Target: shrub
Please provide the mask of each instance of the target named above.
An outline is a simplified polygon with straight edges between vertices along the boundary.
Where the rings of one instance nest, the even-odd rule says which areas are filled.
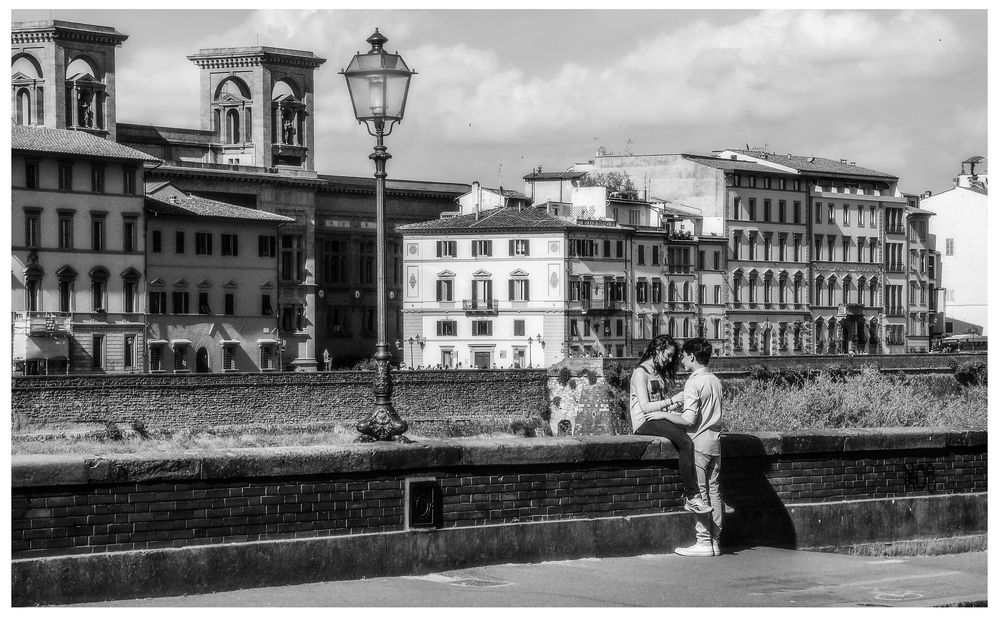
[[[132,428],[140,438],[149,440],[151,437],[144,422],[139,420],[135,420],[131,426]]]
[[[376,370],[377,366],[376,361],[372,358],[368,358],[357,361],[353,366],[351,370],[360,371],[372,371]]]
[[[559,371],[557,377],[557,382],[562,386],[566,386],[569,381],[571,377],[571,373],[567,367],[562,367]]]
[[[980,362],[968,362],[956,366],[954,373],[954,378],[963,386],[970,386],[987,385],[987,364]]]
[[[104,434],[107,440],[112,441],[120,441],[124,439],[124,436],[120,428],[112,421],[104,421]]]
[[[629,389],[630,379],[630,374],[625,372],[619,364],[615,363],[607,368],[604,373],[604,381],[610,388],[620,390],[625,390]]]
[[[526,437],[536,437],[537,433],[536,431],[538,427],[544,425],[538,425],[539,421],[533,418],[521,419],[513,421],[510,425],[510,432],[517,436]]]
[[[592,370],[588,369],[584,369],[581,374],[581,376],[586,378],[590,385],[595,385],[597,382],[597,376]]]
[[[577,386],[575,379],[569,379],[568,382],[568,386],[570,390],[575,390]]]
[[[561,403],[561,398],[558,396],[556,396],[552,398],[551,403],[553,407],[558,408],[560,407]]]

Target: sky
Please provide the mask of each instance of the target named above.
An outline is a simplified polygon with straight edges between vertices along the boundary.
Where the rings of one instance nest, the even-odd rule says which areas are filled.
[[[844,159],[900,177],[900,188],[905,192],[946,191],[966,158],[987,153],[987,22],[985,10],[455,10],[432,9],[375,11],[358,9],[287,11],[257,10],[13,10],[13,21],[52,18],[111,26],[130,37],[117,52],[117,120],[187,128],[199,126],[199,69],[185,58],[202,48],[262,45],[308,50],[328,60],[316,73],[316,169],[323,174],[370,175],[373,140],[353,117],[344,79],[339,74],[376,26],[416,72],[404,120],[387,139],[389,177],[524,188],[523,176],[539,166],[553,172],[593,158],[598,146],[613,154],[698,153],[748,145],[776,152]]]

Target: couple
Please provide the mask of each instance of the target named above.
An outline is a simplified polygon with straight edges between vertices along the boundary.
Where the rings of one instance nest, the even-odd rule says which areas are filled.
[[[720,457],[720,435],[722,419],[722,389],[720,380],[707,369],[712,353],[712,345],[704,338],[692,338],[683,343],[682,349],[670,335],[658,335],[651,340],[632,375],[630,386],[630,412],[634,434],[664,437],[670,440],[678,451],[679,473],[684,488],[685,508],[697,514],[696,543],[690,547],[674,549],[676,553],[686,556],[719,556],[718,539],[721,532],[723,508],[719,491]],[[689,374],[682,391],[673,394],[676,383],[676,373],[681,362]]]

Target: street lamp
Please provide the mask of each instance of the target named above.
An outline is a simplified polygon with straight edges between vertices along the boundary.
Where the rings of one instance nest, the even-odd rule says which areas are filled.
[[[385,191],[385,163],[390,158],[383,140],[403,118],[411,78],[414,73],[398,54],[389,54],[383,48],[388,39],[376,30],[366,41],[372,46],[368,53],[355,55],[346,69],[339,72],[345,77],[355,116],[377,140],[373,153],[368,157],[375,162],[376,195],[377,309],[377,341],[375,354],[376,372],[374,384],[375,405],[372,413],[358,422],[355,428],[362,434],[357,441],[389,440],[410,441],[403,436],[409,425],[397,415],[391,401],[392,387],[389,364],[392,358],[386,338]]]
[[[418,333],[415,338],[411,336],[406,340],[409,344],[410,348],[410,367],[414,369],[415,363],[415,359],[413,351],[414,342],[415,343],[419,344],[422,350],[425,344],[426,338],[422,339]]]

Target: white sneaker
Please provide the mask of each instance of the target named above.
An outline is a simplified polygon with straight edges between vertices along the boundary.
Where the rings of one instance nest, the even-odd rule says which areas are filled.
[[[694,557],[711,557],[715,556],[715,546],[710,542],[697,542],[686,548],[679,547],[674,550],[676,554],[683,556]]]

